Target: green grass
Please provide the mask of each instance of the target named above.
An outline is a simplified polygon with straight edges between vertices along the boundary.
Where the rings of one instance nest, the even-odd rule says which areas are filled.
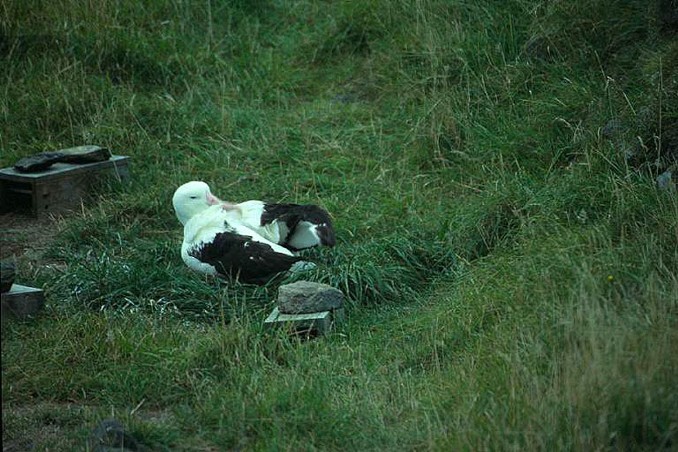
[[[167,1],[159,2],[5,2],[0,9],[0,165],[37,152],[92,142],[131,157],[132,182],[105,190],[93,205],[60,221],[2,233],[19,261],[19,281],[45,287],[48,303],[44,313],[34,321],[2,323],[3,442],[18,449],[78,449],[101,418],[118,417],[140,441],[155,450],[552,450],[654,450],[675,448],[678,441],[678,201],[675,191],[656,189],[655,177],[678,162],[678,48],[670,32],[661,31],[656,3],[641,1],[478,2],[430,0],[418,2]],[[206,180],[220,198],[320,203],[334,214],[339,246],[311,252],[320,267],[302,277],[333,284],[348,296],[348,320],[338,331],[320,340],[304,341],[264,331],[262,323],[274,303],[278,282],[265,287],[220,284],[190,272],[179,259],[181,229],[169,203],[176,186],[193,179]],[[611,136],[605,127],[612,118],[623,126]],[[48,227],[51,239],[31,244]]]

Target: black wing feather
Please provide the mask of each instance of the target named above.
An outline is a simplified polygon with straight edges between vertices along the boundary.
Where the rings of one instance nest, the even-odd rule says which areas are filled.
[[[252,240],[250,236],[241,235],[231,232],[223,232],[217,234],[212,242],[206,243],[192,250],[188,253],[200,261],[215,267],[219,273],[225,276],[236,278],[245,283],[263,284],[282,272],[289,270],[294,263],[305,259],[300,257],[287,255],[274,251],[270,245]]]
[[[300,221],[306,221],[318,226],[317,231],[321,240],[321,244],[327,246],[334,246],[336,242],[334,230],[331,218],[327,211],[316,205],[282,204],[265,204],[263,213],[261,217],[261,226],[271,223],[276,220],[285,223],[289,231],[288,238],[293,236],[296,228]]]

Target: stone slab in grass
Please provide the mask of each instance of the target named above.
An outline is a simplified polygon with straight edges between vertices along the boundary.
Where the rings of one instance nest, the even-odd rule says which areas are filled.
[[[45,299],[43,290],[17,284],[13,284],[10,291],[0,294],[1,313],[3,320],[9,316],[12,316],[19,319],[26,319],[36,315],[44,307]]]
[[[333,326],[342,322],[344,314],[342,309],[331,310],[311,313],[293,314],[285,314],[280,312],[278,307],[275,307],[263,324],[268,328],[286,328],[290,334],[300,334],[307,333],[311,334],[324,335],[331,331]]]

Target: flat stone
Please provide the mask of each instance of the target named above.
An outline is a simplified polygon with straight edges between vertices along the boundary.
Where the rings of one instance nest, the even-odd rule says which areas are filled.
[[[280,286],[278,293],[278,307],[280,312],[284,314],[301,314],[331,311],[343,307],[344,295],[340,290],[326,284],[306,281],[298,281],[293,283]]]
[[[46,170],[54,164],[60,162],[60,160],[64,155],[59,152],[44,152],[23,158],[16,162],[14,166],[17,171],[24,172],[38,172]]]
[[[3,319],[10,315],[19,319],[26,319],[35,316],[44,307],[45,299],[43,290],[18,284],[13,284],[10,291],[0,294],[0,303],[2,310],[2,315]]]
[[[344,316],[344,312],[343,308],[327,311],[302,314],[284,314],[280,312],[276,306],[264,322],[264,326],[269,329],[278,328],[286,329],[288,333],[296,335],[303,334],[320,335],[324,335],[330,332],[333,327],[343,322]]]
[[[77,147],[59,150],[63,155],[61,162],[64,163],[80,164],[101,162],[110,159],[112,155],[110,151],[106,148],[95,145],[85,145]]]
[[[20,172],[39,172],[44,171],[56,163],[63,163],[80,164],[101,162],[107,160],[111,157],[111,153],[108,149],[94,145],[85,145],[52,152],[46,152],[40,153],[20,159],[13,167]]]

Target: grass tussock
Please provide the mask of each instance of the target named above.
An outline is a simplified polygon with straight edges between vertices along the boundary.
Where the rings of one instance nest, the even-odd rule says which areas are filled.
[[[467,1],[283,2],[259,1],[164,2],[5,2],[0,10],[0,165],[37,152],[93,142],[131,157],[133,178],[128,185],[108,187],[82,210],[49,225],[50,242],[30,239],[42,231],[3,229],[2,241],[19,262],[19,280],[46,289],[46,312],[30,322],[3,322],[2,335],[3,444],[16,448],[79,449],[101,418],[117,417],[139,441],[154,450],[269,449],[340,450],[593,450],[669,450],[678,442],[677,351],[678,203],[675,196],[678,65],[670,2],[616,1],[496,2],[482,5]],[[206,180],[221,199],[319,203],[332,212],[339,239],[334,249],[308,251],[318,268],[259,287],[213,281],[191,273],[180,260],[181,229],[169,203],[175,187],[194,179]],[[333,335],[310,341],[264,330],[262,323],[274,303],[278,285],[300,278],[329,283],[346,293],[348,320]]]

